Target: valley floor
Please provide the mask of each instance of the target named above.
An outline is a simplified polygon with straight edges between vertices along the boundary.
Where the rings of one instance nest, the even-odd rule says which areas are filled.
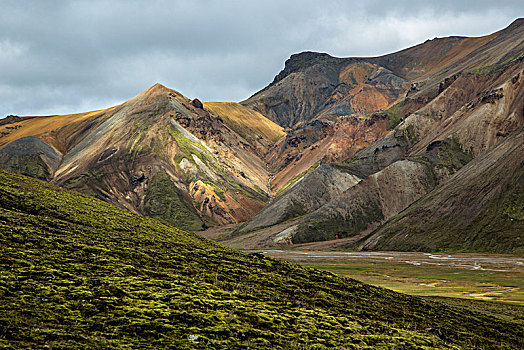
[[[258,252],[270,257],[290,261],[307,266],[329,271],[340,275],[353,278],[374,285],[417,296],[448,297],[476,300],[484,300],[505,302],[524,306],[524,257],[512,255],[464,253],[451,254],[439,253],[405,252],[391,252],[337,251],[311,250],[300,249],[288,250],[267,249],[249,251]]]

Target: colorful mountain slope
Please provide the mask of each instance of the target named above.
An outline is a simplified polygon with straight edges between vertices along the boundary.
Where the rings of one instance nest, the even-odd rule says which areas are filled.
[[[212,104],[222,117],[209,113],[198,100],[191,101],[177,92],[157,84],[121,105],[105,110],[74,115],[14,119],[0,127],[2,133],[0,155],[3,168],[50,180],[54,183],[96,196],[118,206],[172,223],[176,222],[187,229],[198,230],[207,225],[226,224],[246,220],[263,207],[268,197],[268,175],[264,158],[267,148],[284,135],[281,128],[258,113],[238,104]],[[40,147],[33,147],[36,141]]]
[[[66,349],[119,348],[314,348],[333,347],[372,348],[523,348],[524,330],[520,323],[507,322],[463,309],[400,294],[327,273],[255,255],[246,255],[195,235],[121,209],[96,199],[31,178],[0,171],[0,345],[9,348],[62,348]]]
[[[385,56],[368,58],[336,58],[322,53],[306,52],[292,56],[270,85],[241,104],[225,102],[199,102],[157,84],[125,103],[105,110],[66,116],[8,118],[0,122],[0,167],[51,181],[61,186],[92,195],[123,208],[192,230],[200,230],[206,227],[243,223],[236,231],[236,236],[248,233],[254,239],[257,229],[261,233],[253,245],[260,246],[346,237],[355,242],[439,187],[466,163],[502,141],[524,124],[524,20],[519,19],[503,30],[481,38],[452,37],[437,39]]]
[[[356,243],[362,237],[445,183],[447,179],[473,158],[480,156],[491,147],[501,142],[524,124],[524,61],[516,59],[494,71],[474,70],[470,67],[432,86],[427,85],[428,90],[437,89],[439,94],[431,98],[415,97],[423,91],[412,90],[413,96],[406,99],[393,109],[413,108],[412,112],[401,117],[395,116],[398,111],[389,110],[384,113],[377,113],[367,120],[373,119],[396,120],[399,124],[390,132],[342,162],[333,165],[348,175],[355,175],[364,180],[353,186],[348,187],[334,199],[328,191],[319,196],[319,186],[309,186],[308,176],[315,180],[318,170],[314,170],[297,185],[278,197],[267,207],[240,228],[240,232],[260,230],[258,238],[251,231],[250,239],[242,242],[247,246],[257,247],[316,241],[347,237],[353,237],[350,247],[361,247]],[[523,21],[518,21],[507,29],[484,39],[482,45],[494,45],[501,40],[508,43],[509,53],[523,41],[507,34],[521,33]],[[492,55],[486,47],[487,52],[472,50],[466,61],[484,64],[507,54],[502,51]],[[445,246],[432,242],[434,235],[426,235],[427,246],[419,242],[417,249],[440,249]],[[484,248],[496,252],[505,252],[503,246],[490,243]],[[404,56],[421,55],[422,46],[405,51]],[[460,249],[481,251],[482,239],[478,245],[461,245]],[[478,228],[465,234],[465,241],[478,235]],[[475,204],[478,211],[487,210],[488,203],[480,202]],[[401,249],[400,246],[380,245],[381,249]],[[238,247],[239,238],[235,237],[228,243]],[[517,226],[511,226],[515,237],[519,237]],[[513,249],[520,249],[522,244],[515,240]],[[278,208],[283,215],[272,213],[271,208]],[[337,187],[337,181],[334,176],[330,186]],[[362,138],[356,138],[347,143],[353,145]],[[515,167],[518,162],[509,155],[507,159],[513,159]],[[457,191],[464,191],[465,196],[468,190],[463,187]],[[447,244],[445,249],[453,249],[452,245]],[[386,56],[392,59],[401,54]],[[437,206],[431,210],[439,211]]]
[[[523,58],[524,46],[524,19],[518,19],[505,29],[487,36],[477,38],[453,37],[429,40],[424,43],[395,53],[373,58],[336,58],[324,53],[308,52],[293,55],[286,62],[285,68],[277,75],[271,84],[242,103],[251,106],[260,111],[278,124],[287,127],[294,127],[300,123],[305,124],[321,116],[338,116],[354,114],[362,116],[387,107],[407,97],[433,97],[438,91],[439,83],[445,84],[445,80],[460,72],[493,72],[501,70]]]
[[[490,251],[504,253],[524,253],[524,181],[524,131],[522,127],[469,163],[457,172],[441,186],[428,194],[360,242],[363,249],[422,250],[431,251],[444,249],[451,250]]]
[[[231,102],[204,102],[203,104],[206,109],[224,119],[224,123],[233,130],[239,134],[244,136],[248,142],[252,142],[259,137],[264,138],[268,141],[268,145],[276,142],[280,139],[285,136],[282,128],[258,112],[237,103]]]

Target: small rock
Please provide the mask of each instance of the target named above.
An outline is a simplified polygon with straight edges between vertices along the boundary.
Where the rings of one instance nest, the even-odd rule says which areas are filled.
[[[188,339],[191,343],[195,343],[195,344],[199,342],[199,340],[198,342],[199,336],[197,335],[188,335]]]
[[[134,186],[136,186],[143,182],[145,179],[145,175],[142,173],[141,175],[135,174],[132,175],[130,179],[130,183]]]
[[[203,105],[201,101],[196,98],[191,101],[191,105],[197,108],[202,109],[203,109]]]

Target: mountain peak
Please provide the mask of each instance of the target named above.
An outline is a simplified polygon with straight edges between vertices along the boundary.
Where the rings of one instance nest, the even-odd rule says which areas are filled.
[[[144,90],[130,100],[135,100],[139,98],[141,99],[154,97],[174,91],[170,89],[159,83],[157,83]]]
[[[338,60],[338,59],[326,53],[317,52],[309,51],[305,51],[296,54],[292,54],[289,59],[285,63],[285,67],[274,79],[273,84],[281,80],[292,73],[300,71],[321,62],[331,60]]]
[[[169,89],[163,85],[159,83],[156,83],[144,91],[154,92],[152,91],[168,91],[171,89]]]
[[[500,32],[504,33],[507,32],[511,32],[520,28],[524,26],[524,18],[517,18],[508,26],[499,31]]]

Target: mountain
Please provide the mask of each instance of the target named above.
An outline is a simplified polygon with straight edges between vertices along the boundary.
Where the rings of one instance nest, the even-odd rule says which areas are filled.
[[[0,157],[3,168],[44,179],[68,188],[92,195],[129,210],[151,216],[187,229],[198,230],[206,226],[244,221],[263,207],[268,198],[267,189],[268,176],[264,159],[266,149],[284,135],[283,129],[258,113],[238,104],[209,104],[211,111],[216,110],[217,114],[210,114],[198,100],[191,101],[175,91],[157,84],[125,103],[105,110],[74,115],[20,118],[2,126]]]
[[[231,233],[219,236],[227,244],[238,248],[280,246],[333,240],[332,244],[354,249],[452,249],[499,252],[520,251],[524,238],[520,233],[522,210],[518,175],[522,166],[504,145],[507,139],[515,143],[512,149],[518,151],[524,120],[524,19],[518,19],[506,28],[490,35],[476,38],[458,37],[436,38],[398,52],[378,57],[336,58],[324,53],[305,52],[291,56],[284,68],[267,87],[240,103],[191,100],[178,92],[156,84],[123,104],[102,110],[72,115],[39,117],[9,117],[0,121],[0,168],[28,175],[93,196],[135,213],[141,213],[188,230],[197,231],[213,226],[235,225]],[[450,232],[466,230],[460,242],[441,237],[436,233],[439,223],[420,219],[412,210],[421,203],[424,215],[439,211],[444,195],[458,199],[454,205],[446,202],[451,212],[461,212],[467,204],[475,207],[467,212],[474,213],[446,229]],[[485,201],[463,201],[484,176],[496,178],[503,186],[494,188]],[[502,231],[506,244],[495,244],[486,237],[497,234],[480,224],[483,216],[495,222],[511,219]],[[485,153],[497,158],[503,174],[485,173]],[[512,202],[510,213],[492,208]],[[406,229],[417,217],[417,232]],[[458,187],[441,195],[449,182]]]
[[[522,39],[524,32],[523,19],[518,19],[507,28],[491,35],[477,38],[458,37],[436,38],[419,45],[388,55],[370,58],[335,58],[325,53],[307,52],[293,55],[285,62],[285,67],[274,79],[270,85],[243,102],[243,104],[252,106],[282,126],[291,127],[320,118],[355,114],[364,115],[389,107],[400,100],[430,97],[437,91],[440,83],[459,73],[483,70],[488,72],[499,70],[521,58],[524,47]]]
[[[259,254],[248,255],[215,243],[200,236],[127,211],[94,198],[32,178],[0,171],[0,321],[1,328],[0,343],[5,348],[53,348],[76,349],[101,348],[260,348],[323,347],[420,348],[523,348],[524,328],[520,322],[507,321],[457,306],[453,307],[375,287],[329,273],[267,258]]]
[[[333,163],[333,157],[326,157],[324,167],[312,170],[296,185],[276,198],[265,208],[244,224],[230,237],[224,237],[225,243],[237,247],[262,247],[339,239],[332,244],[362,249],[410,249],[425,250],[452,249],[499,252],[522,252],[522,198],[518,185],[509,185],[516,181],[523,165],[511,152],[521,153],[522,143],[521,133],[524,122],[524,88],[522,82],[524,74],[524,20],[520,19],[502,31],[480,38],[453,37],[433,40],[400,52],[376,58],[364,58],[359,61],[380,64],[410,83],[404,97],[386,111],[360,117],[364,121],[384,119],[389,130],[367,146]],[[427,200],[451,183],[458,187],[445,195],[467,198],[474,192],[469,186],[478,186],[482,178],[494,176],[484,172],[485,165],[475,160],[487,162],[485,154],[498,157],[512,163],[501,163],[502,175],[496,175],[503,187],[494,187],[489,200],[477,201],[460,200],[453,205],[448,204],[450,217],[467,209],[475,214],[456,225],[452,232],[461,232],[461,240],[469,243],[450,242],[451,236],[438,231],[435,224],[406,213],[424,201],[424,216],[440,212],[442,203]],[[356,59],[333,59],[328,56],[305,53],[302,58],[309,58],[298,65],[294,56],[271,85],[244,102],[271,115],[258,99],[284,89],[286,79],[312,74],[312,82],[319,67],[353,65]],[[496,243],[497,229],[488,230],[475,222],[486,222],[488,217],[496,222],[510,221],[501,231],[500,244]],[[506,212],[492,209],[505,201],[498,197],[509,198],[515,203],[510,219]],[[327,121],[326,112],[316,110],[310,116]],[[328,168],[334,173],[320,184],[318,180]],[[398,220],[397,214],[404,218],[402,229],[388,222]],[[507,139],[513,140],[514,148],[502,147]],[[330,115],[337,123],[348,117]],[[471,162],[468,174],[460,169]],[[359,177],[350,184],[345,179],[352,176]],[[385,244],[386,236],[391,238],[395,231],[396,238]],[[408,229],[415,224],[418,234]],[[469,180],[456,181],[467,174]],[[499,153],[488,153],[500,146]],[[296,109],[292,115],[302,115]],[[445,231],[451,228],[443,225]]]
[[[524,253],[524,247],[521,241],[524,230],[524,145],[524,133],[522,127],[473,160],[453,175],[450,179],[374,232],[362,240],[362,249],[406,250],[433,250],[437,249],[490,251]]]

